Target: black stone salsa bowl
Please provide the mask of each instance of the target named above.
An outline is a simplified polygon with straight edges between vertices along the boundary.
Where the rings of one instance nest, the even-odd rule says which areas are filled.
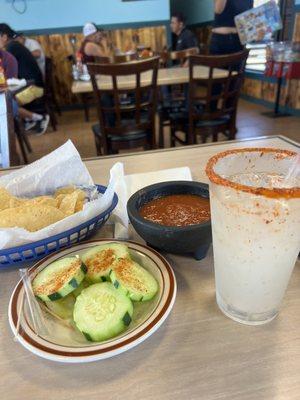
[[[148,186],[138,191],[129,198],[127,205],[127,210],[129,218],[135,230],[146,242],[150,246],[170,253],[179,254],[184,254],[191,253],[198,260],[205,258],[208,250],[212,241],[211,226],[211,221],[198,224],[180,227],[168,226],[163,226],[145,219],[140,215],[139,211],[142,206],[152,200],[163,196],[179,194],[188,194],[197,195],[202,197],[209,198],[209,190],[208,185],[200,182],[182,181],[173,181],[160,183]]]

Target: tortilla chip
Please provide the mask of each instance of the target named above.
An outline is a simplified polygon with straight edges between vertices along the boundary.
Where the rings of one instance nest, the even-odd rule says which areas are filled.
[[[13,208],[21,206],[26,204],[27,200],[27,199],[18,198],[16,197],[11,197],[9,204],[9,208]]]
[[[58,195],[55,199],[57,204],[57,208],[59,208],[62,202],[66,195],[62,194]]]
[[[74,214],[77,211],[75,211],[78,199],[80,196],[80,192],[81,191],[77,190],[70,194],[62,195],[60,195],[65,197],[59,197],[60,202],[59,209],[61,211],[67,216]]]
[[[64,187],[59,189],[55,191],[54,196],[54,198],[56,198],[61,195],[66,195],[71,194],[74,192],[79,192],[79,198],[80,200],[84,200],[86,196],[85,192],[81,189],[79,189],[74,186],[67,186],[69,187]]]
[[[10,207],[10,202],[11,198],[13,198],[9,192],[4,188],[0,187],[0,210],[2,210],[6,209]]]
[[[83,210],[84,202],[84,200],[77,200],[76,206],[75,209],[75,213]]]
[[[35,205],[35,204],[42,205],[46,205],[54,207],[57,207],[57,200],[52,197],[48,196],[41,196],[29,200],[28,202],[29,206],[30,204]]]
[[[23,206],[47,205],[54,207],[57,207],[57,200],[49,196],[40,196],[35,198],[30,199],[18,198],[15,197],[11,198],[10,203],[10,208],[13,208]]]
[[[68,187],[63,187],[59,189],[56,190],[54,194],[55,199],[58,196],[63,194],[64,195],[73,193],[76,189],[76,187],[74,186],[66,186]]]
[[[58,221],[66,217],[61,211],[54,207],[46,205],[24,206],[22,206],[4,210],[0,212],[0,228],[9,228],[16,227],[23,228],[31,232],[37,231]]]

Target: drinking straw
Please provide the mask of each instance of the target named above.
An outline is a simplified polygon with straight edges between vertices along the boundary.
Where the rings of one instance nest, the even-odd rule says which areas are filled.
[[[18,340],[20,325],[20,321],[23,313],[24,297],[26,296],[33,325],[35,333],[39,336],[47,335],[48,331],[43,314],[43,313],[39,304],[35,297],[32,289],[31,282],[28,272],[27,268],[23,268],[18,270],[19,272],[23,283],[24,289],[23,296],[21,302],[21,306],[18,315],[18,319],[16,332],[14,340]]]
[[[23,309],[25,294],[24,290],[22,293],[21,302],[18,312],[18,316],[17,323],[16,332],[14,337],[14,341],[18,341],[20,327],[21,317]]]

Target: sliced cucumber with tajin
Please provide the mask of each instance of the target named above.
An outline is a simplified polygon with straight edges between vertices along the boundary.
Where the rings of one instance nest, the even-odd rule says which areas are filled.
[[[86,279],[83,279],[83,280],[80,284],[72,293],[73,296],[75,296],[75,298],[80,295],[83,289],[84,289],[91,285],[90,284]]]
[[[122,244],[114,243],[106,244],[94,247],[89,250],[82,255],[82,259],[87,267],[87,274],[86,278],[89,282],[93,283],[97,283],[102,282],[109,280],[109,274],[113,263],[119,258],[129,258],[129,252],[127,246]]]
[[[77,327],[89,341],[103,341],[114,337],[126,329],[129,325],[131,321],[133,313],[133,306],[131,300],[120,291],[119,291],[109,282],[94,284],[83,290],[76,299],[73,316],[74,321]]]
[[[75,296],[74,298],[73,293],[72,293],[67,296],[63,298],[56,301],[51,301],[45,302],[46,306],[55,314],[59,317],[63,319],[70,319],[73,317],[73,313],[75,301]]]
[[[146,270],[138,264],[132,260],[128,259],[118,259],[115,263],[111,271],[110,276],[112,282],[114,286],[128,296],[131,300],[136,301],[145,301],[149,300],[154,297],[158,290],[158,286],[157,282],[153,276]]]
[[[32,283],[32,286],[34,294],[43,301],[56,301],[66,296],[77,288],[85,277],[86,271],[86,267],[82,261],[77,257],[69,257],[67,258],[61,259],[54,262],[49,265],[36,275]]]

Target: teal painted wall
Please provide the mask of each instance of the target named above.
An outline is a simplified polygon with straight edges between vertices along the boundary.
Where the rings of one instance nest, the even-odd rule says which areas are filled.
[[[187,24],[190,25],[197,24],[213,20],[214,16],[213,11],[213,0],[171,0],[171,12],[178,11],[184,14],[187,20]]]
[[[169,0],[150,0],[126,2],[118,0],[27,0],[28,10],[23,14],[19,14],[12,9],[12,5],[6,0],[0,0],[0,20],[9,24],[16,30],[34,30],[60,28],[64,28],[77,26],[81,26],[87,21],[92,21],[99,25],[127,24],[137,22],[165,21],[169,19],[170,9],[170,5]],[[15,4],[17,8],[22,8],[22,2],[17,0]]]

